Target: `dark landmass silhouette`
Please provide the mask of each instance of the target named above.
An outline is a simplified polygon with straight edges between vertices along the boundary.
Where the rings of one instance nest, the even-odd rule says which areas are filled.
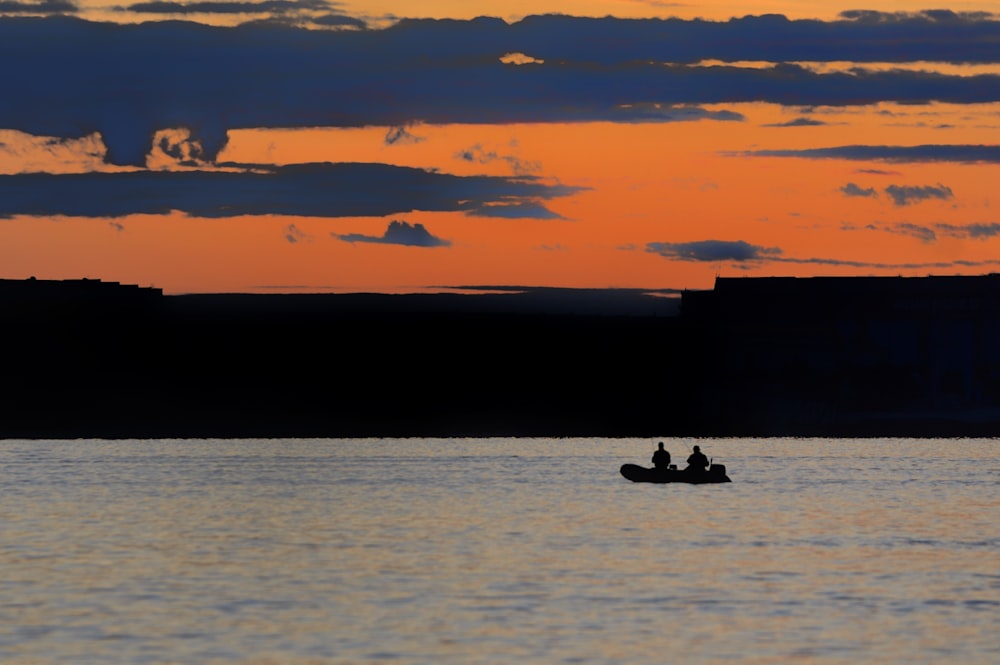
[[[159,290],[97,281],[0,280],[5,366],[0,389],[0,438],[569,436],[994,436],[1000,427],[1000,275],[972,277],[880,278],[719,278],[713,290],[672,293],[624,289],[601,290],[494,287],[489,293],[387,294],[163,295]]]

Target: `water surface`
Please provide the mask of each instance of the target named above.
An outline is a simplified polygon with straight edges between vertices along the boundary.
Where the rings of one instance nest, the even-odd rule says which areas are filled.
[[[677,461],[696,443],[729,470],[731,485],[635,485],[617,474],[622,462],[648,464],[656,439],[372,439],[314,440],[0,441],[0,663],[197,663],[256,664],[453,663],[993,663],[1000,662],[1000,444],[997,440],[663,439]]]

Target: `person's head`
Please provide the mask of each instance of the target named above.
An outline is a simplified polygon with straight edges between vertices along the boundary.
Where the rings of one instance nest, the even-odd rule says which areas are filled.
[[[664,444],[663,442],[659,442],[658,447],[661,451],[662,450],[664,449]]]
[[[700,452],[700,447],[697,445],[696,444],[693,448],[693,451],[696,452]]]

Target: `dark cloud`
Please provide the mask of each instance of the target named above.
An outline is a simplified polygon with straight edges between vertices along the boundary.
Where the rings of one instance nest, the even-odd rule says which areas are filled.
[[[310,22],[313,24],[326,27],[344,27],[362,29],[367,29],[367,24],[364,20],[340,14],[329,13],[311,17]]]
[[[178,21],[120,24],[88,22],[68,17],[0,18],[0,61],[19,64],[5,79],[0,126],[38,136],[76,138],[99,131],[108,149],[110,163],[143,166],[156,130],[187,127],[211,161],[225,145],[230,128],[404,126],[414,123],[631,122],[743,120],[740,114],[706,105],[761,101],[800,107],[936,100],[957,103],[1000,101],[1000,75],[961,76],[913,70],[818,72],[792,64],[757,67],[694,65],[704,59],[784,62],[830,60],[1000,62],[1000,23],[961,15],[947,22],[922,13],[896,22],[840,21],[791,21],[779,16],[746,17],[725,22],[536,16],[509,25],[500,19],[448,20],[404,20],[384,30],[308,30],[275,24],[217,27]],[[263,0],[259,2],[182,4],[154,2],[129,6],[136,10],[267,11],[279,18],[293,9],[330,7],[330,3]],[[505,53],[529,53],[542,62],[524,66],[505,65],[500,59]]]
[[[273,214],[320,217],[381,216],[418,210],[435,211],[465,211],[476,215],[480,209],[491,204],[515,205],[522,202],[538,205],[538,201],[576,193],[576,188],[549,184],[532,177],[457,176],[413,168],[376,164],[308,164],[233,172],[217,171],[140,171],[120,173],[26,174],[0,175],[0,218],[18,215],[117,217],[133,214],[163,214],[177,210],[194,216],[224,217]]]
[[[786,157],[812,159],[838,159],[864,161],[881,161],[899,163],[936,162],[977,163],[1000,163],[1000,145],[963,145],[929,144],[915,146],[853,145],[823,148],[783,150],[761,150],[732,153],[741,156],[776,157]]]
[[[519,219],[523,218],[540,219],[565,219],[564,217],[550,210],[540,203],[532,201],[520,201],[522,202],[508,203],[502,202],[485,204],[469,210],[467,214],[480,217]]]
[[[399,127],[393,127],[388,130],[385,136],[384,141],[386,145],[405,144],[413,144],[422,142],[425,139],[410,133],[406,127],[401,126]]]
[[[825,126],[827,123],[823,121],[805,117],[800,117],[786,122],[780,123],[765,124],[764,127],[792,127],[815,126]]]
[[[1000,234],[1000,223],[976,223],[964,225],[958,225],[947,223],[936,223],[932,225],[923,225],[911,223],[898,223],[887,226],[872,224],[860,227],[845,224],[842,228],[847,231],[873,231],[914,237],[924,242],[935,242],[940,235],[953,238],[979,240],[987,240]]]
[[[501,154],[497,150],[484,148],[480,143],[460,151],[454,156],[458,159],[473,163],[488,164],[499,160],[507,164],[515,174],[527,174],[541,171],[541,165],[537,162],[526,161],[512,154]]]
[[[890,175],[895,176],[900,175],[900,172],[880,169],[858,169],[854,172],[875,175],[883,175],[887,176]]]
[[[656,253],[669,259],[730,262],[736,263],[748,270],[765,263],[777,263],[834,267],[871,270],[953,270],[961,268],[989,268],[1000,265],[1000,259],[943,261],[937,262],[885,263],[823,257],[800,257],[786,256],[780,248],[754,245],[744,241],[726,241],[709,240],[683,243],[647,243],[646,251]],[[963,227],[937,223],[934,228],[956,237],[977,237],[981,239],[1000,234],[1000,224],[976,224]],[[927,227],[905,223],[889,227],[864,226],[863,229],[910,235],[926,242],[933,242],[936,238],[935,231]],[[843,229],[857,231],[858,227],[847,225]]]
[[[928,243],[936,241],[937,235],[934,230],[928,227],[911,223],[899,223],[893,227],[894,231],[901,234],[911,236]]]
[[[294,224],[290,224],[284,228],[284,236],[286,241],[292,244],[310,240],[311,237],[300,229]]]
[[[936,224],[935,227],[940,232],[951,237],[967,239],[986,240],[995,236],[1000,235],[1000,223],[977,223],[965,225],[955,225],[943,223]]]
[[[681,243],[654,242],[647,244],[646,251],[659,254],[667,258],[692,261],[755,261],[774,258],[782,254],[782,249],[775,247],[765,247],[751,244],[745,241],[705,240]]]
[[[637,62],[693,63],[705,60],[786,62],[801,61],[905,62],[910,61],[996,62],[1000,48],[996,38],[1000,24],[984,13],[953,14],[952,20],[944,20],[930,11],[901,16],[895,21],[860,21],[856,16],[834,21],[790,20],[780,15],[745,16],[722,22],[700,20],[588,18],[559,15],[529,16],[509,26],[501,22],[481,23],[476,33],[478,47],[496,57],[505,53],[523,53],[546,62],[561,61],[593,62],[603,65]],[[426,31],[440,44],[463,39],[464,21],[406,20],[397,26],[400,31]]]
[[[737,112],[726,110],[711,110],[688,104],[629,103],[620,105],[608,119],[619,122],[684,122],[705,120],[728,121],[745,121],[745,116]]]
[[[0,0],[0,14],[71,14],[79,11],[77,4],[69,0],[41,0],[37,2],[23,2],[16,0]]]
[[[247,25],[278,27],[303,23],[327,27],[340,28],[367,29],[367,24],[363,20],[340,13],[337,7],[342,3],[325,0],[205,0],[190,2],[177,2],[170,0],[152,0],[116,8],[117,11],[144,14],[175,15],[192,15],[197,14],[258,16],[264,14],[266,18],[249,21]]]
[[[404,221],[397,220],[390,222],[383,236],[371,236],[360,234],[349,234],[343,235],[331,234],[335,237],[346,242],[377,243],[421,247],[443,247],[451,245],[450,241],[433,236],[422,224],[418,223],[412,225]]]
[[[850,182],[840,188],[840,191],[847,196],[854,197],[878,197],[878,194],[874,188],[869,188],[865,189],[852,182]]]
[[[948,187],[939,183],[935,186],[905,186],[891,185],[885,188],[885,191],[897,206],[904,206],[913,203],[933,199],[947,200],[953,198],[953,191]]]
[[[982,21],[992,19],[995,15],[985,12],[956,12],[942,8],[941,10],[924,10],[916,12],[885,12],[873,10],[848,10],[840,12],[839,16],[847,20],[870,25],[904,25],[919,22],[927,24],[951,24]]]
[[[307,10],[317,11],[333,9],[338,3],[332,3],[325,0],[251,0],[243,1],[205,0],[189,2],[178,2],[163,0],[151,0],[153,1],[135,3],[119,8],[119,10],[137,13],[166,14],[194,14],[198,13],[213,14],[283,13]]]

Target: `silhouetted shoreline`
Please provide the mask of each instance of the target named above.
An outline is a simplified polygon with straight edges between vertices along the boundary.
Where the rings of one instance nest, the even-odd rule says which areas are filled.
[[[1000,276],[977,277],[879,278],[751,278],[718,280],[713,290],[684,292],[679,300],[636,290],[519,289],[482,295],[442,294],[163,295],[160,291],[86,279],[62,282],[0,280],[0,301],[9,356],[0,395],[0,438],[564,436],[995,436],[1000,431]]]

